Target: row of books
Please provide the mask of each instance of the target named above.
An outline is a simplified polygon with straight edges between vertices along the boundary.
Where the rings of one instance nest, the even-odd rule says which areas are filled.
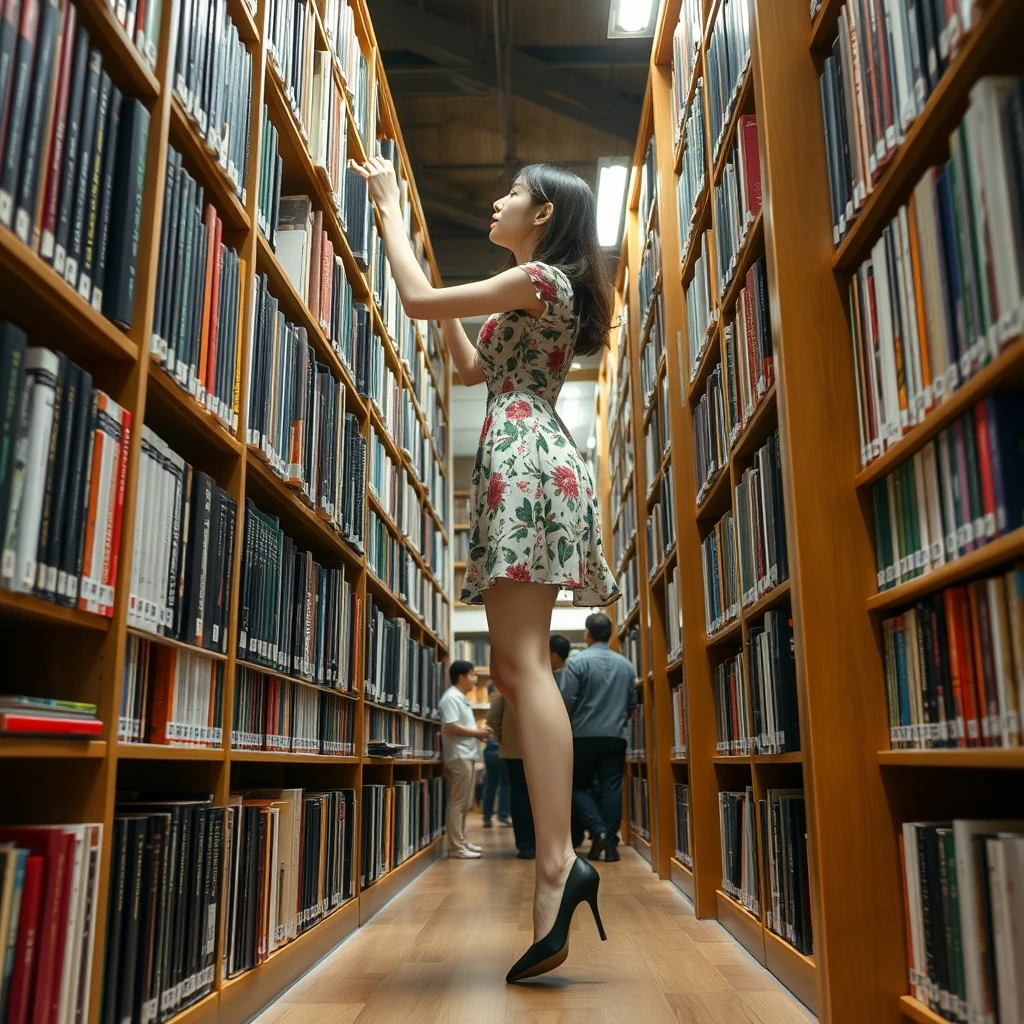
[[[700,236],[700,252],[694,263],[693,276],[685,285],[688,352],[689,362],[686,381],[692,381],[696,375],[703,355],[711,341],[713,329],[717,326],[718,316],[715,294],[712,290],[713,257],[715,248],[712,229],[708,228]]]
[[[641,312],[640,319],[641,324],[645,323],[650,310],[654,291],[660,278],[662,266],[662,258],[660,232],[656,222],[651,228],[645,241],[645,246],[637,278],[639,308]]]
[[[336,756],[351,756],[355,754],[354,742],[355,702],[302,683],[239,666],[235,672],[231,741],[232,749],[273,751]]]
[[[618,584],[624,600],[624,613],[627,617],[635,608],[639,600],[639,580],[638,563],[635,551],[628,559],[618,575]]]
[[[97,916],[100,909],[100,876],[103,824],[89,823],[26,827],[0,827],[0,954],[3,966],[0,976],[0,1007],[8,1024],[39,1020],[68,1024],[89,1017]]]
[[[644,441],[646,477],[649,489],[653,485],[662,461],[670,449],[671,435],[670,423],[672,411],[669,395],[668,374],[661,378],[656,406],[647,425]]]
[[[990,394],[872,488],[877,581],[880,592],[927,573],[1021,527],[1024,522],[1024,505],[1021,500],[1024,465],[1024,404],[1024,392],[999,392]]]
[[[748,271],[737,298],[734,318],[724,325],[722,333],[723,352],[722,361],[726,399],[726,430],[729,446],[734,445],[753,414],[775,382],[774,361],[766,262],[761,256]]]
[[[739,585],[742,604],[748,607],[788,577],[788,562],[783,494],[780,438],[777,430],[753,456],[753,464],[743,471],[735,491],[736,534],[738,546]]]
[[[621,652],[633,665],[637,679],[641,678],[642,674],[641,663],[641,635],[639,625],[634,625],[627,633],[621,645]]]
[[[0,322],[0,544],[0,582],[7,589],[38,596],[57,604],[110,617],[113,612],[132,414],[93,384],[92,376],[61,353],[27,344],[27,333],[10,323]]]
[[[722,862],[722,890],[728,896],[738,902],[756,917],[760,919],[760,885],[755,801],[752,787],[748,786],[742,791],[719,791],[720,830],[720,845]]]
[[[638,219],[642,231],[646,231],[651,224],[651,214],[657,202],[658,191],[657,158],[656,141],[653,135],[648,140],[644,161],[640,169],[640,181]]]
[[[668,662],[674,661],[682,656],[683,646],[683,623],[681,589],[681,572],[678,561],[666,580],[665,599],[665,637]]]
[[[657,390],[658,374],[665,351],[666,342],[664,320],[664,293],[660,290],[652,300],[653,306],[650,322],[640,360],[641,389],[645,411],[649,407]]]
[[[672,758],[685,758],[688,754],[688,736],[686,690],[685,685],[681,683],[671,688],[673,744],[671,754]]]
[[[332,54],[318,49],[312,52],[312,75],[308,151],[313,164],[327,181],[336,206],[340,206],[340,198],[347,182],[347,149],[348,119],[345,98],[334,77]]]
[[[150,345],[150,359],[232,434],[237,430],[238,402],[238,378],[241,355],[239,337],[242,326],[243,294],[247,267],[236,250],[224,242],[224,225],[212,203],[204,202],[204,189],[183,166],[180,152],[168,146],[155,306]]]
[[[1024,564],[1005,572],[942,591],[883,621],[882,636],[891,747],[914,749],[942,747],[1017,747],[1024,741]]]
[[[232,589],[233,554],[237,527],[237,502],[208,475],[195,469],[144,424],[138,475],[127,619],[129,626],[221,653],[227,650],[227,628]]]
[[[356,894],[354,852],[356,792],[350,788],[313,792],[296,789],[264,789],[231,794],[226,811],[226,841],[222,855],[227,865],[227,883],[224,913],[226,923],[222,967],[224,978],[233,977],[263,963],[268,956],[323,920]]]
[[[917,0],[852,0],[839,9],[837,34],[819,80],[832,204],[833,236],[837,246],[902,143],[912,123],[921,115],[977,15],[969,4],[938,4]]]
[[[737,654],[714,666],[712,673],[712,682],[716,719],[716,753],[720,755],[747,755],[752,752],[754,744],[753,731],[749,706],[749,689],[745,671],[743,654]]]
[[[619,517],[615,522],[613,530],[613,565],[620,566],[624,555],[635,537],[637,528],[636,517],[637,513],[635,501],[627,499],[623,502]]]
[[[400,615],[390,619],[369,595],[367,601],[367,644],[364,689],[366,700],[386,706],[404,710],[429,718],[437,717],[439,700],[447,685],[447,666],[438,657],[435,647],[421,643],[412,637],[410,621]]]
[[[395,780],[392,788],[393,814],[392,860],[396,868],[443,833],[444,779],[439,776],[430,779],[414,780]]]
[[[649,789],[647,778],[635,775],[630,778],[630,799],[629,803],[631,832],[650,843],[650,822]]]
[[[728,469],[729,453],[729,443],[725,410],[725,397],[722,385],[722,367],[719,362],[708,376],[706,388],[693,411],[693,434],[695,454],[696,506],[700,507],[712,485],[722,471]]]
[[[459,638],[452,641],[452,660],[463,660],[468,661],[477,666],[489,666],[490,654],[490,644],[488,639],[477,639]]]
[[[185,0],[177,9],[177,32],[174,53],[174,93],[198,138],[228,178],[241,202],[245,207],[248,175],[253,69],[253,57],[240,37],[226,0],[207,4],[200,0]]]
[[[804,794],[802,789],[767,789],[766,798],[759,801],[763,862],[766,870],[765,921],[768,928],[806,956],[812,956],[813,946],[807,842],[807,820]]]
[[[754,748],[758,754],[777,754],[799,751],[801,747],[792,616],[787,610],[770,610],[764,614],[763,624],[748,626],[746,656],[750,682]]]
[[[760,157],[756,115],[740,115],[730,157],[724,167],[720,181],[715,185],[716,269],[716,293],[720,300],[735,275],[739,256],[762,202]]]
[[[675,783],[674,787],[675,803],[675,841],[674,858],[692,871],[693,861],[691,835],[692,827],[690,813],[690,793],[688,784]]]
[[[660,496],[650,509],[647,525],[647,545],[649,568],[649,574],[653,576],[661,568],[670,549],[675,543],[676,538],[675,529],[674,490],[672,464],[668,463],[660,481]]]
[[[261,511],[247,498],[242,556],[237,648],[238,657],[269,669],[331,688],[351,690],[357,656],[359,611],[358,598],[343,568],[320,565],[309,551],[302,550],[284,532],[277,518]]]
[[[629,735],[627,743],[627,756],[634,760],[644,760],[646,756],[645,707],[642,702],[637,705],[633,714],[628,720]]]
[[[272,250],[276,253],[281,200],[281,191],[284,166],[280,151],[280,133],[270,117],[269,107],[264,103],[262,114],[261,130],[260,161],[257,183],[256,212],[257,226]]]
[[[738,618],[740,606],[739,581],[736,560],[736,533],[733,513],[730,509],[715,525],[701,543],[706,634],[710,636]]]
[[[121,702],[118,724],[118,741],[124,743],[149,743],[185,747],[219,748],[222,744],[222,717],[225,663],[196,652],[165,645],[130,633],[126,639]]]
[[[701,0],[682,0],[677,24],[673,32],[672,67],[672,122],[674,129],[674,143],[678,144],[685,114],[688,91],[699,57],[703,34],[703,13]],[[694,106],[700,105],[694,100]]]
[[[699,201],[706,188],[708,179],[703,98],[703,79],[697,79],[695,97],[682,130],[683,151],[680,171],[677,182],[677,192],[680,246],[680,262],[686,259],[696,225]]]
[[[368,706],[365,713],[364,750],[367,756],[392,756],[401,759],[441,759],[441,734],[439,725],[421,721],[391,710]]]
[[[53,0],[25,0],[24,4],[7,10],[2,20],[4,59],[0,66],[0,222],[37,253],[93,308],[127,330],[133,323],[135,277],[150,113],[140,100],[122,94],[103,67],[100,51],[91,46],[87,29],[78,23],[78,6]]]
[[[712,160],[717,161],[727,125],[731,118],[750,59],[750,12],[747,0],[724,0],[718,9],[706,55],[705,72],[709,90],[708,100],[712,145]]]
[[[1024,116],[1024,79],[983,78],[972,87],[968,111],[950,139],[950,160],[925,172],[908,201],[888,224],[853,278],[849,295],[851,333],[855,363],[862,465],[868,463],[887,450],[966,380],[989,362],[1024,329],[1024,214],[1019,199],[1024,183],[1021,142],[1011,131],[1012,118]]]
[[[1024,820],[984,820],[960,819],[944,822],[904,822],[899,837],[903,863],[904,900],[909,948],[909,983],[916,999],[945,1019],[1010,1024],[1020,1017],[1024,986],[1019,968],[1020,942],[1020,894],[1024,881]]]
[[[364,889],[392,869],[392,829],[391,818],[393,810],[390,787],[380,784],[364,784],[362,788],[361,823],[360,890]]]
[[[18,695],[0,695],[0,735],[42,738],[82,739],[86,740],[99,737],[102,732],[103,721],[97,716],[98,706],[92,703]]]

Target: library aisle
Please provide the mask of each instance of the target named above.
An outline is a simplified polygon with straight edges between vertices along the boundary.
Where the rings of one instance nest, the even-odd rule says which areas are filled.
[[[517,861],[511,829],[482,830],[478,816],[471,815],[468,836],[484,850],[480,861],[439,860],[258,1017],[255,1024],[387,1024],[408,1019],[420,1024],[463,1021],[477,1024],[612,1024],[634,1020],[649,1024],[812,1024],[816,1020],[774,977],[751,958],[716,921],[697,921],[691,905],[670,882],[660,881],[636,853],[624,848],[619,864],[600,864],[602,917],[610,939],[602,945],[589,915],[573,918],[569,958],[560,970],[527,985],[504,986],[504,973],[530,940],[533,862]]]

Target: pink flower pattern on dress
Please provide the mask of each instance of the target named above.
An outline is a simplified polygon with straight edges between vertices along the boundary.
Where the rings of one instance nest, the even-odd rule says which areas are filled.
[[[504,480],[502,474],[496,473],[491,477],[487,493],[487,502],[489,509],[493,512],[497,510],[502,502],[507,485]]]
[[[511,403],[506,410],[506,419],[514,421],[520,420],[529,416],[532,410],[530,404],[524,400],[518,400]]]
[[[546,365],[549,372],[555,374],[559,373],[562,369],[565,363],[565,358],[566,354],[564,350],[557,349],[550,352],[547,357]]]
[[[493,335],[497,321],[493,318],[489,318],[484,324],[481,329],[478,336],[478,346],[482,347],[487,345]]]
[[[532,577],[529,568],[523,564],[516,564],[508,567],[506,574],[508,578],[520,582],[532,582]]]
[[[579,494],[578,480],[576,475],[571,468],[563,466],[555,467],[554,474],[555,483],[565,496],[569,498],[577,498]]]

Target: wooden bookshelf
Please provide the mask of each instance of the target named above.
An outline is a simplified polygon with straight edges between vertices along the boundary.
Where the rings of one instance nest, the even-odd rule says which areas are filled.
[[[322,176],[314,166],[269,57],[269,3],[260,0],[252,11],[245,0],[229,0],[228,9],[253,60],[249,170],[242,202],[172,94],[177,4],[163,4],[155,72],[141,57],[105,0],[74,0],[80,16],[116,85],[143,100],[150,113],[133,325],[127,332],[103,318],[12,232],[0,226],[0,316],[27,329],[30,344],[54,346],[93,372],[94,379],[133,416],[114,614],[105,618],[0,589],[0,641],[8,690],[96,703],[105,729],[93,741],[0,737],[0,759],[5,777],[21,780],[0,814],[3,824],[101,822],[104,828],[96,943],[87,1024],[97,1024],[100,1016],[113,822],[117,792],[209,792],[222,805],[233,789],[289,783],[308,789],[347,787],[356,791],[354,860],[357,895],[248,973],[214,981],[214,991],[176,1016],[173,1024],[250,1020],[441,854],[441,839],[435,840],[359,894],[361,787],[365,780],[392,788],[395,779],[429,779],[441,774],[439,759],[374,759],[363,755],[368,723],[364,696],[365,636],[359,640],[353,692],[332,692],[353,703],[355,754],[342,757],[231,748],[236,667],[283,675],[236,656],[242,531],[236,532],[226,654],[216,654],[127,627],[127,605],[142,426],[149,425],[188,460],[207,469],[237,503],[240,527],[247,495],[263,510],[280,517],[283,530],[329,565],[343,566],[359,602],[362,631],[368,595],[388,615],[408,618],[413,639],[434,648],[439,661],[448,661],[450,642],[450,554],[437,573],[397,530],[393,536],[410,552],[443,602],[442,620],[431,627],[401,597],[371,575],[366,558],[332,529],[244,443],[254,273],[264,273],[287,318],[306,328],[311,346],[347,389],[347,405],[367,438],[372,423],[399,467],[406,467],[437,526],[447,538],[452,507],[437,507],[406,455],[394,445],[371,401],[357,395],[352,377],[291,284],[256,224],[263,102],[278,130],[289,183],[310,195],[344,264],[356,300],[371,305],[373,329],[383,340],[386,358],[401,387],[410,393],[423,430],[429,436],[427,415],[415,391],[413,373],[401,362],[350,247]],[[232,435],[150,360],[168,145],[178,150],[224,222],[225,236],[244,262],[240,351],[239,430]],[[223,747],[205,748],[117,742],[126,639],[131,634],[223,661]],[[436,283],[440,280],[366,0],[351,0],[359,42],[378,98],[379,131],[398,142],[402,174],[410,184],[413,229],[422,236]],[[414,333],[447,422],[451,361],[436,331]],[[450,455],[432,438],[432,453],[449,487],[452,476]],[[348,153],[358,158],[367,152],[348,111]],[[330,49],[316,0],[313,19],[316,48]],[[218,965],[225,933],[222,914],[215,961]],[[424,723],[436,720],[397,711]]]
[[[602,369],[602,412],[619,414],[624,375],[633,415],[607,421],[611,446],[624,431],[631,437],[635,463],[615,494],[604,488],[607,548],[620,498],[646,494],[666,468],[660,457],[656,477],[645,481],[644,437],[649,423],[639,385],[643,341],[636,285],[649,224],[640,224],[640,181],[649,139],[656,139],[657,221],[661,239],[670,441],[684,642],[682,659],[667,660],[665,589],[671,563],[650,577],[645,522],[651,503],[637,502],[637,534],[620,561],[639,560],[640,598],[636,609],[617,608],[619,641],[639,622],[648,755],[626,769],[649,780],[651,844],[631,838],[662,878],[670,879],[692,899],[698,917],[716,919],[824,1022],[936,1022],[940,1017],[908,995],[906,940],[898,835],[902,821],[1018,813],[1021,799],[1000,803],[994,795],[1024,792],[1023,748],[890,750],[880,620],[940,590],[1010,566],[1024,557],[1024,537],[1019,529],[891,590],[877,592],[869,489],[990,392],[1024,387],[1024,338],[1016,337],[873,463],[861,467],[855,375],[848,319],[848,286],[852,273],[928,167],[945,158],[948,138],[962,117],[971,87],[980,75],[1024,71],[1017,41],[1024,30],[1024,8],[1010,0],[990,0],[975,7],[975,23],[839,246],[833,245],[818,77],[835,36],[842,0],[824,0],[811,20],[805,5],[750,0],[751,56],[715,160],[706,108],[705,182],[680,236],[677,184],[685,146],[675,141],[672,114],[672,40],[681,0],[662,0],[633,166],[617,285],[617,310],[629,308],[629,330],[615,337]],[[768,882],[761,864],[761,916],[752,914],[722,890],[718,793],[749,786],[760,800],[771,787],[805,790],[814,953],[806,957],[768,928],[764,909]],[[709,637],[705,633],[701,541],[735,501],[735,486],[758,449],[776,429],[780,434],[789,576]],[[793,619],[801,750],[783,754],[717,754],[712,671],[722,659],[745,649],[750,628],[770,609],[787,610]],[[775,379],[731,445],[728,463],[696,498],[693,412],[723,351],[723,328],[732,318],[746,269],[763,256],[767,269]],[[748,228],[723,294],[691,378],[685,288],[693,276],[701,230],[721,237],[713,194],[741,113],[757,114],[763,208]],[[675,858],[675,783],[690,785],[692,869]],[[687,110],[694,100],[721,0],[704,0],[700,52],[686,91]],[[673,756],[671,690],[684,685],[689,729],[686,757]]]

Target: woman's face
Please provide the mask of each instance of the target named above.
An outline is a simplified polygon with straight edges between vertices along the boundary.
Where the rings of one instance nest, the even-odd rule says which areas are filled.
[[[539,205],[534,203],[528,189],[521,182],[515,181],[508,194],[493,203],[494,214],[490,224],[489,238],[493,243],[514,251],[524,249],[529,251],[542,233],[553,209],[550,203]]]

